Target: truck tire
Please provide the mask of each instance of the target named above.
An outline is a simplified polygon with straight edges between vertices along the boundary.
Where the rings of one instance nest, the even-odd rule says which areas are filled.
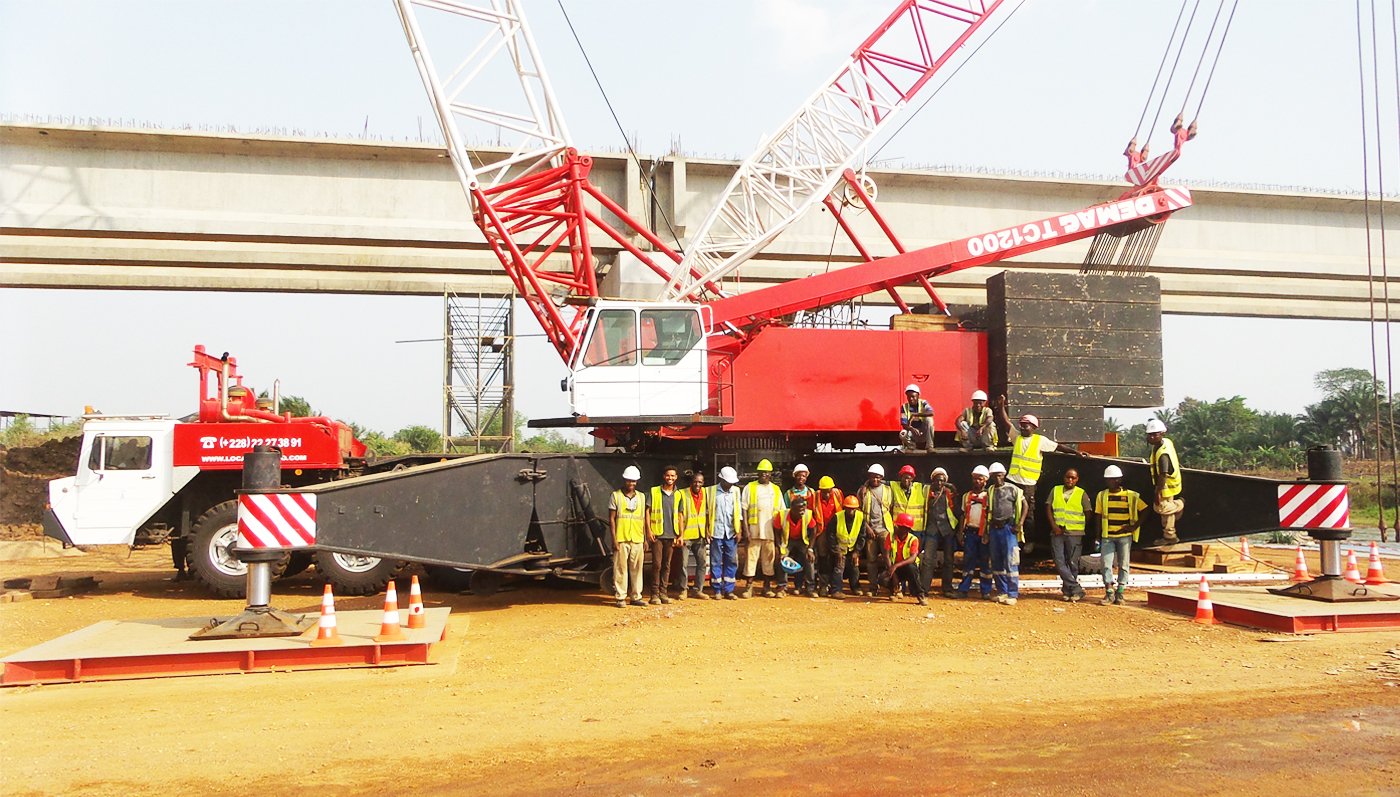
[[[284,579],[290,578],[307,570],[314,562],[314,556],[311,551],[303,550],[290,552],[287,567],[280,577]]]
[[[234,557],[230,550],[237,540],[237,500],[230,500],[217,504],[206,511],[193,523],[191,538],[187,551],[190,572],[214,594],[224,598],[246,598],[246,585],[247,565]],[[273,579],[280,578],[287,566],[289,556],[271,563],[271,575]]]
[[[464,568],[424,564],[424,569],[426,578],[429,584],[435,589],[447,592],[461,593],[471,588],[472,570]]]
[[[331,583],[337,595],[369,595],[383,591],[390,580],[398,576],[408,564],[402,561],[322,551],[317,551],[314,556],[317,570],[325,580]]]

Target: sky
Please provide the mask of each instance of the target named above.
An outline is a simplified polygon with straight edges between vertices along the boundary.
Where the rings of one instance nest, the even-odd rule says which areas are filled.
[[[390,0],[245,0],[241,2],[50,0],[0,0],[0,116],[7,119],[400,140],[439,139]],[[0,289],[0,408],[73,415],[89,404],[108,412],[190,412],[195,398],[194,370],[183,367],[195,342],[237,355],[250,384],[305,396],[320,410],[381,430],[441,423],[442,369],[440,344],[396,342],[441,337],[442,299],[432,297]],[[716,0],[702,5],[656,0],[562,0],[607,98],[599,92],[557,1],[524,6],[574,141],[583,151],[625,147],[609,104],[638,152],[742,158],[818,87],[894,3],[823,0]],[[903,129],[871,154],[882,165],[969,167],[1077,176],[1121,174],[1123,145],[1137,127],[1180,3],[1149,0],[1007,0],[1006,23],[945,87],[926,89]],[[1201,132],[1170,176],[1189,185],[1238,184],[1359,192],[1363,183],[1356,29],[1352,3],[1242,0],[1200,114]],[[1370,331],[1365,323],[1169,316],[1164,319],[1166,401],[1243,395],[1259,409],[1294,412],[1319,399],[1311,377],[1324,368],[1371,366]],[[557,385],[565,369],[522,313],[518,407],[531,418],[567,414],[567,402]],[[1153,140],[1162,149],[1166,118],[1182,105],[1199,46],[1187,48]],[[1387,71],[1380,92],[1387,170],[1397,162],[1395,86]],[[1381,21],[1382,72],[1390,67],[1390,20]],[[1217,4],[1203,0],[1194,36],[1203,33]],[[1187,110],[1193,112],[1207,73],[1203,68]],[[1131,421],[1143,414],[1116,410],[1109,414]]]

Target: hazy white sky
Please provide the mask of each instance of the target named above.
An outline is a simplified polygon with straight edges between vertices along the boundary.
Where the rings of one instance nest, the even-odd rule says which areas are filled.
[[[435,137],[428,107],[389,0],[248,0],[244,2],[0,0],[0,113],[13,118],[91,117],[113,124],[397,138]],[[387,430],[418,423],[437,426],[441,418],[441,353],[437,344],[393,341],[441,336],[441,299],[423,297],[0,290],[0,408],[73,414],[89,403],[108,411],[188,412],[193,408],[194,372],[183,366],[194,343],[235,353],[254,386],[267,387],[273,378],[332,414]],[[823,0],[716,1],[707,3],[564,0],[568,11],[618,116],[640,151],[742,157],[811,93],[894,3]],[[1122,172],[1122,145],[1133,132],[1180,3],[1144,0],[1029,0],[984,49],[877,157],[912,164],[943,164],[1106,176]],[[1242,0],[1201,119],[1201,134],[1172,173],[1175,178],[1359,191],[1361,184],[1355,23],[1351,3]],[[1317,369],[1369,365],[1368,328],[1361,323],[1168,317],[1165,321],[1167,400],[1243,395],[1260,408],[1294,412],[1318,398],[1310,382]],[[526,8],[576,143],[583,148],[621,148],[622,140],[555,3],[537,2]],[[531,417],[563,414],[568,408],[556,385],[563,371],[551,349],[529,338],[523,342],[519,407]],[[1396,163],[1394,87],[1388,80],[1381,90],[1388,170]],[[1178,107],[1193,64],[1186,65],[1164,117]],[[1382,51],[1389,53],[1389,18],[1382,20]],[[522,316],[520,331],[533,332],[533,320]]]

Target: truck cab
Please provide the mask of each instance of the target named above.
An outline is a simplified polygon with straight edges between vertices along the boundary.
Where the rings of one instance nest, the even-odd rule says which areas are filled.
[[[571,364],[571,374],[565,384],[570,393],[572,413],[579,416],[608,417],[669,416],[703,412],[708,403],[706,336],[710,333],[706,307],[689,303],[613,301],[600,301],[589,310],[583,340]]]
[[[132,545],[138,529],[199,473],[199,467],[173,465],[175,419],[162,416],[91,417],[85,421],[80,455],[75,475],[49,482],[49,511],[45,517],[45,533],[74,545]]]

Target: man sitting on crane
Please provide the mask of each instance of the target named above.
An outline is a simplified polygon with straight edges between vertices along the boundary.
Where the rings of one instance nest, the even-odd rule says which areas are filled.
[[[905,402],[901,405],[900,414],[901,428],[900,437],[903,448],[907,451],[924,450],[931,453],[934,449],[933,434],[933,411],[930,404],[920,396],[921,391],[916,384],[911,383],[905,387]]]
[[[995,448],[998,443],[998,435],[992,412],[987,406],[987,394],[980,389],[971,394],[971,407],[963,410],[957,422],[957,431],[956,438],[962,450]]]

